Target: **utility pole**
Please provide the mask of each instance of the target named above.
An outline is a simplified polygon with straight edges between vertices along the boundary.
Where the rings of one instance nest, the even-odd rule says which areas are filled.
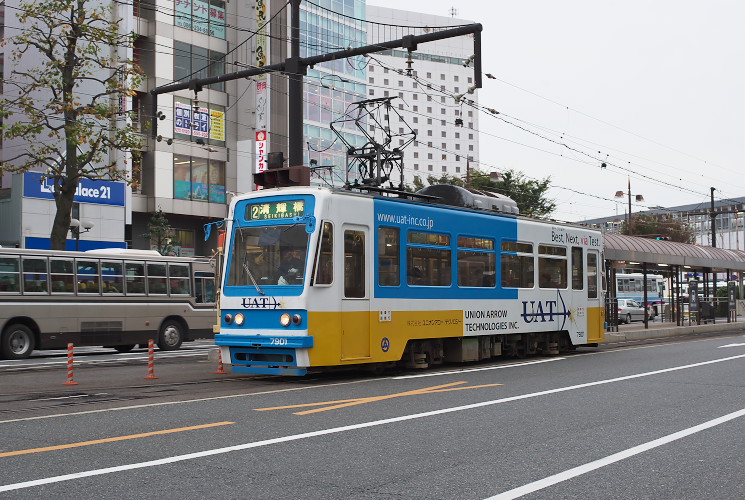
[[[303,0],[290,0],[291,16],[291,28],[290,57],[284,62],[211,77],[193,79],[187,82],[174,83],[154,88],[150,93],[152,97],[151,128],[152,138],[157,137],[158,111],[156,97],[160,94],[189,89],[197,93],[210,84],[235,80],[272,72],[283,72],[289,75],[288,95],[289,117],[288,133],[289,137],[288,160],[289,166],[300,166],[303,162],[303,78],[308,68],[320,63],[390,50],[396,48],[402,48],[412,52],[417,50],[418,44],[451,38],[459,36],[472,35],[474,39],[474,88],[482,88],[481,47],[481,37],[482,25],[477,23],[438,31],[433,31],[419,35],[406,35],[400,39],[308,57],[300,58],[300,5]]]
[[[711,193],[711,240],[712,238],[711,245],[712,247],[716,247],[716,215],[714,203],[714,195],[715,187],[710,187]]]

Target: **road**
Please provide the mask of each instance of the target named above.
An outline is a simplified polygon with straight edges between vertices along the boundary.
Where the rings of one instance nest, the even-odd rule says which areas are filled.
[[[718,336],[582,350],[567,356],[510,360],[375,377],[351,373],[295,379],[214,374],[216,366],[204,357],[160,357],[155,370],[158,380],[146,380],[143,362],[94,363],[75,372],[79,386],[63,386],[64,374],[59,368],[0,368],[3,384],[0,406],[0,494],[4,498],[200,498],[420,499],[555,498],[653,498],[658,499],[745,498],[745,338],[742,331]]]

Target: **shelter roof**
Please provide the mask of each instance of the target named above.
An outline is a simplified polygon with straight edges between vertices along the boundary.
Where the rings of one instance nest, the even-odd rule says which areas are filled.
[[[662,241],[612,233],[604,233],[604,244],[605,258],[614,261],[623,261],[653,264],[662,264],[686,266],[697,268],[730,269],[729,270],[745,271],[745,252],[738,250],[733,250],[668,241]]]

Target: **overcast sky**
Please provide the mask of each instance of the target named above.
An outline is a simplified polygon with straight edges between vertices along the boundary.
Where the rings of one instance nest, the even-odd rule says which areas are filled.
[[[745,196],[745,0],[517,0],[509,1],[489,0],[371,0],[368,4],[447,16],[454,5],[459,18],[482,23],[483,70],[498,79],[485,79],[479,98],[480,105],[498,110],[506,120],[526,128],[528,132],[482,113],[480,119],[480,161],[484,170],[516,169],[535,179],[550,176],[554,187],[549,195],[558,202],[555,218],[568,221],[617,214],[624,216],[628,199],[615,200],[615,193],[626,190],[629,175],[632,195],[642,194],[645,202],[632,202],[632,212],[655,206],[671,207],[691,203],[709,204],[711,186],[716,188],[715,199]]]

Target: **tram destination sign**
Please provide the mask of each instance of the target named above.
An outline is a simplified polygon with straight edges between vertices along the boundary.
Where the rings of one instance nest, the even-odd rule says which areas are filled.
[[[270,220],[296,217],[304,215],[305,200],[285,200],[265,203],[251,204],[246,207],[246,220]]]

